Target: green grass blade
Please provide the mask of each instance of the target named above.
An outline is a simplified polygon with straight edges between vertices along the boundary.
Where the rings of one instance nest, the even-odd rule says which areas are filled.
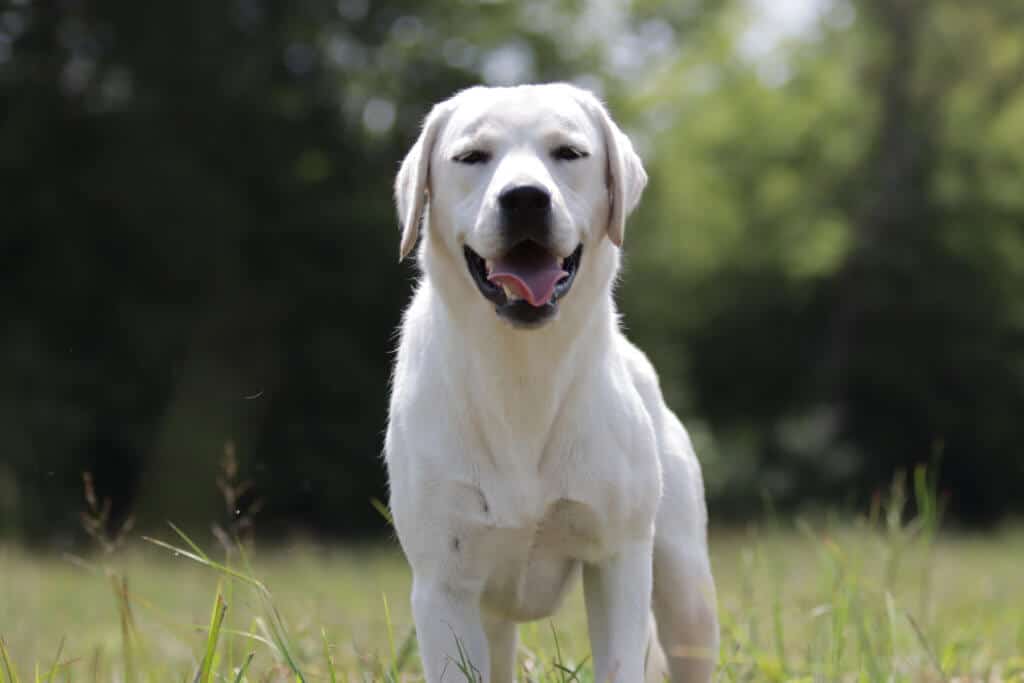
[[[234,683],[242,683],[243,680],[248,668],[252,661],[255,653],[254,652],[250,652],[245,660],[243,664],[239,669],[235,678],[234,679]]]
[[[261,600],[269,617],[269,626],[270,634],[275,643],[280,654],[301,683],[305,683],[305,678],[291,653],[291,649],[288,642],[287,633],[283,620],[268,588],[262,583],[250,578],[259,588]],[[248,555],[243,544],[239,542],[238,547],[240,556],[246,569],[251,576],[255,574]]]
[[[255,574],[248,555],[243,544],[238,543],[239,553],[246,569],[249,574],[249,579],[258,589],[261,600],[269,618],[269,633],[279,653],[300,682],[305,683],[305,678],[291,652],[283,619],[273,600],[270,590],[262,583],[250,577]]]
[[[191,540],[191,538],[172,522],[168,521],[168,524],[176,534],[192,548],[196,555],[197,555],[209,562],[210,558],[204,553],[198,545]]]
[[[399,648],[396,660],[395,661],[394,668],[397,675],[404,671],[408,662],[410,661],[416,648],[416,635],[415,628],[411,627]]]
[[[379,653],[375,653],[374,661],[376,665],[376,672],[385,683],[397,683],[389,668],[386,667],[382,661]]]
[[[3,665],[3,672],[5,675],[4,683],[20,683],[20,679],[12,662],[4,640],[0,637],[0,661]]]
[[[386,628],[391,658],[390,674],[393,679],[397,679],[397,672],[395,666],[397,659],[397,654],[394,637],[392,620],[386,594],[382,592],[381,596],[384,610]]]
[[[877,683],[882,683],[885,679],[882,673],[880,664],[876,655],[875,648],[870,637],[870,630],[867,620],[867,615],[862,608],[857,621],[858,635],[860,642],[860,648],[861,659],[866,662],[865,669],[870,681]]]
[[[455,642],[459,659],[455,663],[460,672],[462,673],[467,683],[480,683],[482,680],[482,674],[470,659],[468,654],[460,638],[452,631]]]
[[[227,671],[231,671],[235,669],[235,657],[234,638],[227,637],[225,647],[225,651]],[[225,602],[229,605],[234,604],[234,581],[228,581],[224,587],[225,594]],[[222,632],[228,635],[226,628],[222,627]]]
[[[570,671],[563,663],[563,659],[557,632],[553,621],[549,621],[549,624],[553,639],[555,649],[553,667],[559,672],[561,683],[567,683],[566,673]]]
[[[52,679],[63,665],[61,664],[60,660],[66,641],[66,637],[63,635],[60,641],[58,647],[53,663],[47,673],[45,679],[45,683],[51,683]]]
[[[325,628],[321,628],[321,633],[324,657],[327,665],[330,683],[337,683],[337,679],[334,661],[330,651],[330,648]]]
[[[887,627],[885,631],[886,641],[885,657],[891,662],[895,656],[896,650],[896,635],[898,620],[897,610],[895,600],[891,592],[886,590],[884,595],[886,614],[886,623]]]
[[[254,621],[258,627],[263,633],[265,639],[273,644],[273,648],[288,667],[296,676],[298,681],[305,683],[305,678],[291,654],[283,638],[283,635],[275,621],[275,617],[271,614],[269,619],[258,618]]]
[[[302,683],[305,683],[305,678],[292,655],[286,639],[286,635],[281,617],[275,606],[266,599],[264,599],[271,617],[269,620],[270,632],[278,650],[292,671]]]
[[[942,666],[934,650],[917,622],[909,612],[904,613],[911,626],[920,644],[928,656],[930,662],[939,676],[939,680],[947,680]]]
[[[161,547],[172,552],[177,556],[185,557],[209,568],[216,570],[250,585],[256,588],[261,592],[268,592],[266,588],[261,582],[254,578],[224,565],[209,559],[202,554],[197,554],[154,538],[143,536],[143,540],[159,547]]]
[[[389,526],[394,527],[394,523],[392,515],[388,506],[378,499],[376,498],[371,498],[370,502],[375,509],[385,520]]]
[[[261,644],[272,649],[277,648],[273,641],[263,636],[253,633],[236,629],[232,629],[224,626],[220,629],[222,634],[245,638]],[[192,628],[197,631],[204,632],[208,631],[208,625],[198,625]]]
[[[122,663],[124,676],[126,683],[134,683],[138,680],[136,668],[136,651],[139,640],[131,610],[126,578],[112,573],[111,579],[119,614],[122,642]]]
[[[200,683],[210,683],[214,680],[215,662],[218,643],[225,615],[228,607],[222,596],[220,590],[218,590],[212,612],[202,663],[196,678]]]

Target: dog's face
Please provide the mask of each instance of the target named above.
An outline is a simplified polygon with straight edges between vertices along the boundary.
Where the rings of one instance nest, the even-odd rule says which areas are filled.
[[[402,257],[411,250],[427,195],[431,247],[444,248],[464,265],[464,284],[493,304],[497,314],[517,326],[536,327],[555,317],[561,299],[569,295],[586,253],[607,238],[620,245],[626,216],[638,200],[647,178],[631,145],[593,95],[566,84],[505,88],[472,88],[433,108],[418,141],[404,161],[396,185],[396,196],[403,227]]]

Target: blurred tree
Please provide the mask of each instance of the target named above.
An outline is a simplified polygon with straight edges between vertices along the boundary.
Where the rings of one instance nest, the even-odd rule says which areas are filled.
[[[19,490],[17,526],[26,536],[43,539],[43,532],[73,533],[81,500],[81,471],[93,471],[99,495],[113,497],[115,520],[134,511],[143,527],[171,519],[190,527],[205,527],[221,514],[214,477],[226,443],[231,440],[265,504],[259,524],[265,532],[295,527],[346,535],[384,527],[369,498],[385,496],[379,457],[393,332],[408,294],[410,268],[397,266],[397,230],[391,202],[392,177],[431,103],[481,79],[494,82],[586,76],[597,62],[596,38],[611,25],[574,1],[530,5],[344,1],[206,3],[196,0],[160,7],[125,1],[48,3],[20,0],[3,11],[0,38],[0,185],[4,188],[0,294],[7,326],[0,343],[0,432],[5,451],[0,491]],[[587,23],[596,27],[593,37],[570,29]]]
[[[696,417],[697,437],[708,444],[708,479],[720,509],[746,514],[760,507],[760,491],[789,504],[815,496],[862,501],[900,469],[942,453],[941,476],[955,513],[964,520],[990,521],[1021,504],[1011,491],[1024,474],[1016,445],[1024,435],[1016,414],[1024,403],[1020,301],[1024,214],[1019,189],[1009,190],[1008,177],[1019,179],[1024,146],[1008,144],[1010,134],[1024,140],[1024,50],[1020,45],[1024,15],[1012,1],[972,6],[938,0],[878,1],[828,3],[818,23],[795,44],[754,60],[744,56],[744,15],[727,13],[701,47],[684,50],[640,92],[634,112],[661,124],[651,194],[641,224],[655,225],[658,236],[633,248],[634,271],[623,293],[640,335],[648,337],[661,365],[678,369],[666,379],[671,393]],[[673,298],[650,295],[659,289],[678,292]]]
[[[1023,404],[1024,166],[1024,13],[1014,0],[968,5],[947,0],[838,0],[812,4],[818,17],[778,49],[763,50],[748,0],[619,3],[323,0],[183,2],[165,6],[127,2],[15,0],[0,10],[0,279],[0,444],[0,531],[42,540],[74,533],[81,500],[81,471],[93,471],[99,495],[113,498],[114,520],[134,512],[143,527],[168,519],[202,529],[223,515],[214,479],[227,442],[236,444],[241,468],[264,503],[256,530],[356,534],[384,528],[368,499],[385,495],[380,453],[393,334],[414,270],[395,263],[398,236],[389,193],[393,175],[430,104],[469,84],[575,79],[605,95],[647,159],[652,183],[627,239],[627,275],[621,297],[630,333],[656,359],[670,402],[686,416],[705,463],[713,514],[751,514],[765,491],[780,502],[866,497],[899,467],[928,459],[942,443],[944,484],[963,519],[988,520],[1020,504],[1019,411]]]

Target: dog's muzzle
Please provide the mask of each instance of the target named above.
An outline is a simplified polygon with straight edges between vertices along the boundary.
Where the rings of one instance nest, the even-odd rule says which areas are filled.
[[[545,245],[527,239],[493,260],[485,259],[468,246],[464,244],[464,254],[468,269],[478,289],[487,300],[494,304],[496,313],[518,327],[530,328],[540,326],[554,317],[558,310],[559,301],[567,295],[571,288],[579,268],[583,247],[582,242],[567,258],[559,259]]]
[[[558,301],[568,293],[578,269],[582,252],[582,244],[567,258],[558,257],[551,247],[552,202],[550,193],[542,187],[526,184],[507,188],[498,197],[503,253],[486,259],[465,245],[464,251],[468,269],[481,294],[494,304],[497,314],[518,327],[537,327],[557,314]]]

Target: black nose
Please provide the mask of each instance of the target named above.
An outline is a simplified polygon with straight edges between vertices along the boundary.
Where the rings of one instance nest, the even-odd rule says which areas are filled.
[[[508,214],[527,215],[538,215],[543,214],[550,210],[551,200],[549,193],[541,187],[530,185],[522,185],[507,189],[500,194],[498,199],[501,209]]]

